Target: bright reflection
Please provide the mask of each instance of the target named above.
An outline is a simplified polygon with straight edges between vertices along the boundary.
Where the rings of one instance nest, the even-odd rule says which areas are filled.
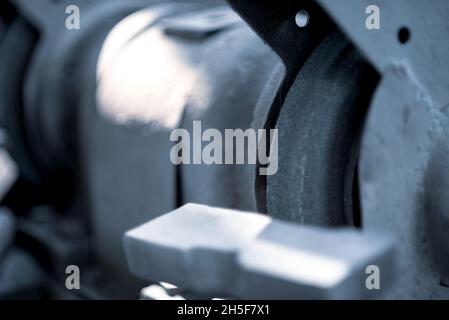
[[[112,30],[105,41],[102,51],[99,57],[97,68],[97,80],[99,80],[105,69],[115,56],[126,44],[130,39],[130,35],[137,34],[146,28],[153,21],[157,18],[156,11],[153,9],[146,9],[148,10],[143,10],[129,16],[124,19],[116,26]]]
[[[192,70],[191,64],[185,62],[185,57],[181,57],[178,53],[180,49],[172,39],[168,39],[160,28],[152,27],[136,36],[136,31],[149,24],[154,18],[150,12],[144,11],[128,18],[121,22],[111,33],[105,43],[99,60],[97,72],[98,78],[97,100],[100,112],[119,124],[134,122],[148,124],[156,127],[175,128],[179,122],[189,94],[195,82],[196,75]],[[182,48],[185,55],[185,44]]]
[[[248,250],[244,250],[241,259],[244,264],[251,264],[252,268],[268,273],[272,270],[276,270],[276,274],[280,274],[294,281],[315,287],[328,288],[335,286],[349,274],[349,265],[342,260],[327,256],[319,255],[309,251],[302,251],[298,248],[290,249],[287,247],[264,241],[261,241],[249,247]],[[276,259],[265,259],[271,256],[276,257]]]

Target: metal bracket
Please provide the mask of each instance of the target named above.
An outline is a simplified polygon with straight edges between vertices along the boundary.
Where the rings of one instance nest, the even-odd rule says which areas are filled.
[[[373,65],[382,75],[382,80],[373,99],[366,122],[362,144],[360,166],[360,183],[364,228],[378,232],[395,234],[401,244],[399,260],[401,270],[407,270],[398,277],[397,287],[391,291],[390,297],[401,298],[447,297],[448,289],[438,284],[447,284],[447,253],[449,249],[446,238],[447,227],[447,203],[438,196],[444,189],[447,177],[444,166],[439,165],[447,160],[448,115],[447,108],[449,101],[449,64],[447,58],[449,42],[441,37],[449,29],[449,6],[447,1],[441,0],[431,1],[411,0],[385,1],[351,0],[341,1],[317,0]],[[368,30],[365,25],[367,5],[377,5],[380,10],[380,30]],[[400,36],[406,32],[407,37]]]
[[[444,66],[448,66],[447,57],[449,51],[449,42],[441,36],[447,33],[449,23],[447,18],[449,14],[449,6],[446,0],[425,1],[421,0],[399,0],[395,1],[379,0],[374,1],[368,0],[346,0],[342,1],[324,0],[317,0],[354,43],[366,56],[381,74],[393,63],[399,60],[406,61],[416,75],[418,80],[429,92],[437,104],[444,106],[449,102],[449,92],[446,87],[449,82],[449,74]],[[366,28],[365,23],[367,16],[365,12],[368,5],[376,5],[380,8],[381,30],[370,30]],[[399,36],[400,32],[409,32],[409,40],[405,43],[401,43]]]

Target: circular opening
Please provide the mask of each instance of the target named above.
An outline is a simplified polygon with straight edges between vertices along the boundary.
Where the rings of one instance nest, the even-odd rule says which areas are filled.
[[[310,17],[307,11],[303,10],[301,10],[296,14],[295,19],[296,25],[301,28],[302,28],[306,27],[309,23],[310,19]]]
[[[410,35],[410,30],[406,27],[402,27],[398,32],[398,39],[401,44],[404,44],[408,42],[410,38],[411,34]]]

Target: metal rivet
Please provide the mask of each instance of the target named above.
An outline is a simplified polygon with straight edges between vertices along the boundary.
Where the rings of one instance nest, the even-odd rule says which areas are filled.
[[[306,27],[309,23],[310,19],[310,17],[307,11],[303,10],[302,10],[298,12],[295,17],[295,21],[298,27],[302,28]]]

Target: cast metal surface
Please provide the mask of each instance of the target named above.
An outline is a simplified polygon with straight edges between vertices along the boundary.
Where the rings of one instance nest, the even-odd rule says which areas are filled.
[[[449,99],[449,83],[447,55],[449,43],[437,36],[447,30],[449,8],[446,1],[376,1],[344,1],[351,10],[344,10],[345,6],[338,6],[336,1],[318,0],[321,4],[380,73],[382,80],[370,107],[362,142],[360,166],[361,199],[364,229],[396,234],[401,245],[400,268],[407,271],[401,274],[391,296],[403,298],[448,297],[447,288],[440,285],[447,283],[448,264],[444,257],[446,249],[444,232],[438,231],[448,223],[440,201],[435,194],[442,194],[445,184],[442,166],[434,164],[444,162],[446,158],[442,141],[447,141],[448,116],[446,109]],[[371,32],[365,28],[362,16],[353,13],[364,9],[369,4],[378,4],[382,11],[382,24],[379,32]],[[409,37],[405,43],[399,36],[402,31],[408,33]]]

